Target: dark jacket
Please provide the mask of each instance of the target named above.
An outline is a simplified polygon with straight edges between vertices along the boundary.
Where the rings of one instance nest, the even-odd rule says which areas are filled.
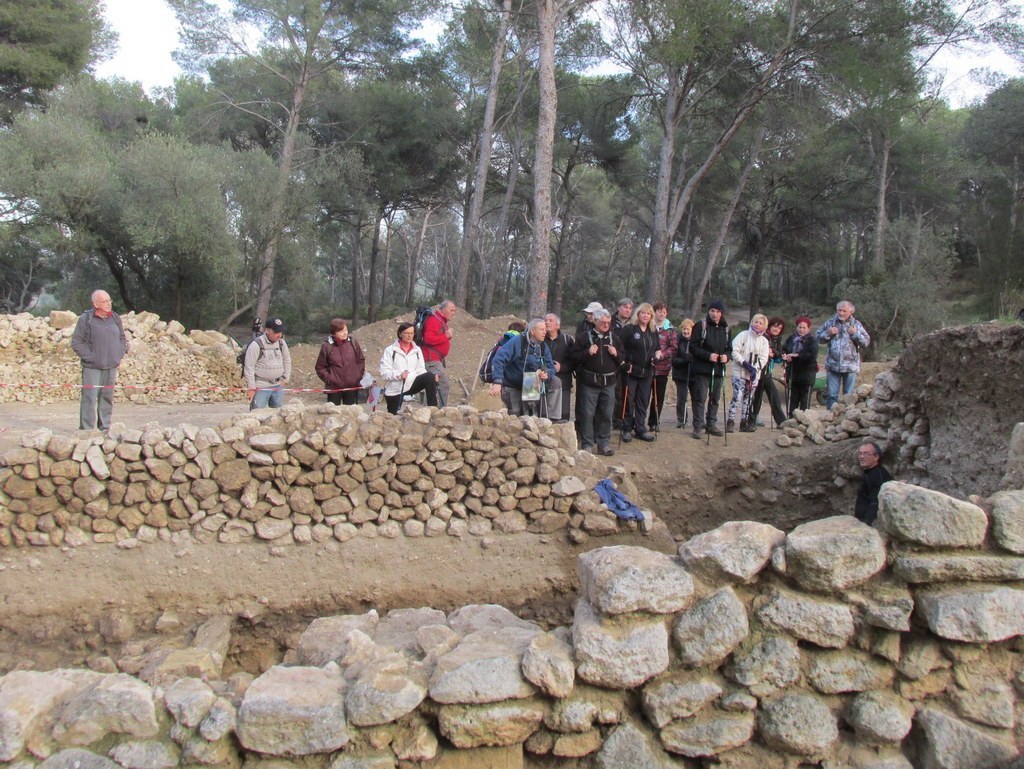
[[[495,356],[493,363],[493,381],[513,389],[522,389],[524,371],[546,370],[550,378],[556,376],[549,347],[546,342],[536,342],[526,333],[522,333],[501,346]]]
[[[791,386],[813,386],[817,372],[818,342],[813,333],[809,332],[804,337],[798,353],[796,349],[801,338],[794,333],[788,337],[783,347],[784,352],[788,354],[797,354],[797,358],[789,362],[787,369],[787,380]]]
[[[571,355],[575,364],[575,369],[581,386],[602,387],[615,383],[619,369],[623,362],[622,350],[618,338],[612,331],[602,334],[592,327],[578,334]],[[596,344],[598,348],[596,354],[590,355],[590,348]],[[614,347],[617,352],[613,357],[608,347]]]
[[[865,472],[857,494],[855,508],[855,515],[857,519],[869,525],[873,524],[877,516],[878,508],[878,497],[882,484],[892,480],[891,474],[880,464]]]
[[[71,344],[73,350],[80,359],[84,368],[107,370],[117,368],[128,350],[128,343],[120,316],[113,311],[105,318],[98,317],[94,308],[84,312],[79,318],[73,333]]]
[[[677,343],[676,352],[672,358],[672,377],[674,381],[686,382],[689,378],[691,365],[693,358],[690,349],[692,338],[685,338],[680,331],[677,335]]]
[[[691,375],[699,375],[710,376],[713,372],[716,377],[725,375],[725,363],[720,362],[712,363],[710,358],[711,354],[726,355],[731,356],[731,343],[728,323],[723,316],[717,324],[707,317],[695,325],[692,332],[690,350],[693,360],[691,367]]]
[[[658,333],[651,328],[645,331],[637,324],[630,324],[623,327],[619,334],[626,363],[626,371],[631,376],[642,379],[646,379],[652,376],[654,368],[654,354],[659,348],[659,342]]]
[[[365,373],[365,359],[363,351],[357,341],[350,336],[346,341],[338,343],[332,335],[322,345],[315,366],[316,375],[324,382],[328,389],[355,389],[361,386],[360,381]]]
[[[557,375],[560,380],[564,390],[572,390],[572,385],[574,364],[570,354],[575,343],[574,337],[564,332],[560,332],[554,339],[547,338],[546,341],[553,360],[559,364]]]

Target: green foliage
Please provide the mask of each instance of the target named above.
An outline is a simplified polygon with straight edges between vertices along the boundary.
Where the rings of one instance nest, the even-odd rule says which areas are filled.
[[[953,270],[954,260],[950,243],[922,226],[921,221],[901,219],[891,223],[888,230],[887,252],[889,260],[885,271],[869,273],[863,280],[847,279],[836,287],[836,298],[848,299],[856,305],[858,318],[865,324],[873,338],[875,350],[896,343],[903,347],[917,335],[941,327],[947,319],[944,304]]]
[[[43,104],[44,95],[66,77],[82,71],[112,40],[103,24],[100,4],[94,0],[10,0],[0,4],[0,123],[8,124],[23,106]]]

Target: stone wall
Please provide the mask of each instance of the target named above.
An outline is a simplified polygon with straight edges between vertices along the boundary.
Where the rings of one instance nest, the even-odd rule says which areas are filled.
[[[1001,491],[978,506],[904,483],[884,487],[877,530],[846,516],[819,520],[785,533],[765,524],[734,521],[681,544],[676,557],[628,546],[592,550],[579,558],[581,592],[572,626],[546,630],[497,606],[467,606],[448,614],[428,608],[319,618],[307,627],[283,660],[260,675],[219,676],[232,632],[232,617],[214,617],[198,628],[189,648],[151,652],[108,673],[81,670],[17,671],[0,678],[0,761],[22,768],[167,769],[177,766],[361,769],[558,766],[599,769],[830,766],[858,769],[983,769],[1019,766],[1024,737],[1024,589],[1024,491]]]
[[[0,546],[76,546],[92,541],[130,547],[187,530],[198,540],[231,543],[257,539],[280,545],[365,536],[408,537],[566,531],[573,542],[620,531],[620,521],[602,504],[593,489],[608,469],[588,452],[578,452],[572,425],[553,425],[546,419],[521,419],[465,407],[419,408],[406,417],[365,413],[363,407],[290,404],[279,410],[267,409],[235,417],[216,429],[185,425],[137,430],[114,424],[106,435],[78,439],[41,430],[24,436],[21,447],[0,457]],[[637,489],[619,473],[620,487],[628,497],[639,502]],[[639,524],[647,531],[655,524],[650,516]]]
[[[240,348],[232,339],[215,331],[193,330],[189,332],[177,321],[162,321],[156,314],[129,312],[121,316],[130,349],[119,369],[119,385],[126,389],[118,395],[118,400],[140,403],[168,403],[207,402],[238,399],[242,381],[236,357]],[[69,345],[78,316],[68,311],[54,311],[47,317],[36,317],[27,313],[0,316],[0,379],[6,386],[0,389],[0,402],[48,403],[78,399],[81,380],[81,363]]]
[[[1024,325],[991,323],[942,329],[917,339],[906,348],[895,368],[878,375],[873,383],[861,383],[855,392],[841,398],[832,411],[797,412],[794,419],[787,421],[776,441],[779,446],[801,445],[809,441],[819,444],[856,438],[876,440],[882,448],[884,461],[896,477],[958,495],[989,494],[1005,485],[1006,451],[1016,425],[1024,420],[1024,398],[1020,398],[1020,373],[1024,368]],[[850,478],[860,474],[851,464]]]

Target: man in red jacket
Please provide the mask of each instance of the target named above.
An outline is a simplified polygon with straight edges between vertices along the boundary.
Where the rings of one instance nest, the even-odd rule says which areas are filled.
[[[423,325],[423,338],[422,351],[427,371],[437,374],[437,388],[439,403],[442,407],[448,405],[450,383],[445,370],[446,359],[450,351],[452,332],[449,324],[457,312],[456,304],[450,300],[445,300],[439,304],[433,315],[427,318]]]

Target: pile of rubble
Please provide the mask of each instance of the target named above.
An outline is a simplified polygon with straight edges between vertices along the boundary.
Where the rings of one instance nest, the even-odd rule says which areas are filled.
[[[229,337],[214,331],[193,330],[189,332],[177,321],[166,322],[150,312],[121,314],[130,349],[118,370],[118,384],[125,390],[117,396],[118,400],[142,404],[158,402],[165,403],[208,402],[239,399],[242,385],[237,355],[241,348]],[[0,402],[48,403],[78,399],[81,380],[81,363],[71,348],[71,339],[78,316],[68,311],[55,311],[45,318],[25,314],[0,316]]]
[[[90,541],[130,547],[187,530],[200,542],[234,543],[258,539],[277,545],[368,537],[429,537],[566,531],[573,542],[620,532],[619,519],[603,505],[594,488],[608,468],[587,452],[578,452],[572,425],[554,425],[548,419],[518,418],[467,407],[413,408],[408,415],[368,414],[359,406],[306,405],[296,401],[279,410],[266,409],[234,417],[216,429],[185,425],[136,430],[115,423],[106,435],[78,439],[42,430],[23,436],[22,447],[0,456],[0,546],[76,546]],[[637,502],[637,488],[619,473],[622,493]],[[655,523],[649,513],[639,526],[648,532]]]
[[[675,557],[628,545],[592,550],[579,558],[581,591],[572,625],[548,631],[497,606],[466,606],[449,614],[429,608],[324,617],[307,626],[281,663],[258,674],[221,675],[231,641],[232,617],[213,617],[197,628],[190,646],[106,659],[106,673],[86,670],[14,671],[0,678],[0,760],[50,769],[79,766],[107,769],[161,769],[178,765],[236,766],[277,761],[347,769],[393,769],[404,766],[524,766],[527,754],[544,757],[544,765],[620,769],[677,767],[679,755],[703,767],[851,766],[860,769],[909,769],[913,766],[965,769],[1010,766],[1022,750],[1019,716],[1024,688],[1024,591],[1024,491],[1003,491],[977,505],[906,484],[890,483],[881,490],[878,530],[845,515],[812,522],[785,533],[765,523],[732,522],[682,543]]]

